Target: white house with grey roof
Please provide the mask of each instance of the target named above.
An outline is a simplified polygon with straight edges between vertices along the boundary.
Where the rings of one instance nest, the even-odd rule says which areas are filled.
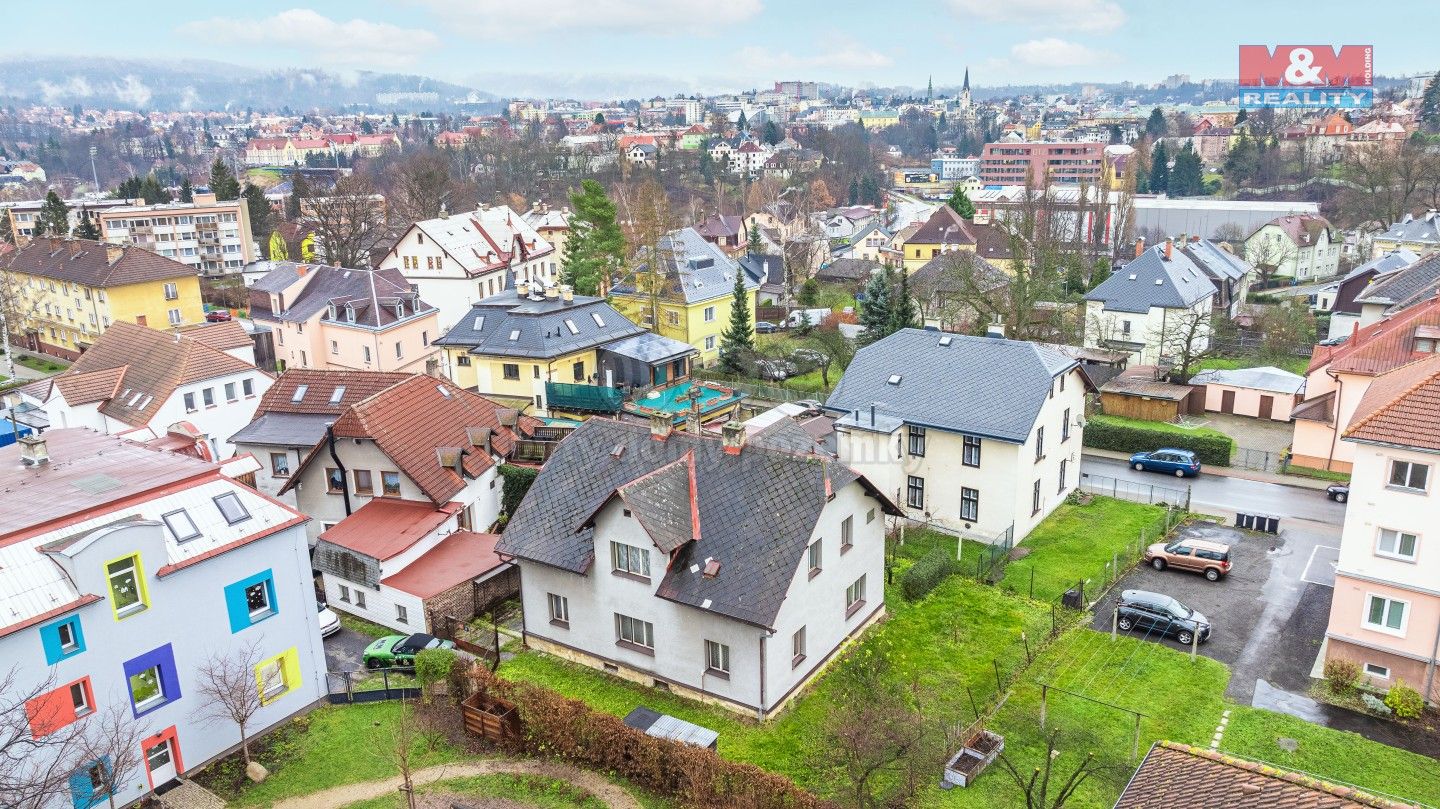
[[[1216,289],[1204,267],[1182,249],[1176,249],[1171,240],[1143,250],[1085,296],[1084,347],[1127,351],[1132,365],[1154,365],[1182,353],[1187,343],[1195,354],[1208,347],[1211,334],[1210,322]]]
[[[721,437],[675,432],[665,417],[650,426],[598,418],[589,420],[564,441],[543,468],[501,538],[497,552],[520,564],[526,638],[531,647],[648,685],[659,687],[764,719],[783,707],[847,642],[884,614],[884,516],[897,512],[892,503],[856,471],[828,457],[807,451],[814,442],[788,418],[752,435],[732,421]]]
[[[1078,361],[1041,344],[990,337],[977,337],[906,328],[861,349],[823,407],[840,416],[835,423],[838,458],[863,475],[915,520],[932,523],[980,541],[1003,541],[1008,531],[1018,543],[1078,485],[1086,386]]]

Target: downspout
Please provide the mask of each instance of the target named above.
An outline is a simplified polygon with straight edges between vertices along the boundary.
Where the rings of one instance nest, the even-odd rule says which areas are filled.
[[[332,423],[326,423],[326,434],[327,446],[330,456],[335,463],[342,476],[342,494],[344,502],[345,513],[348,518],[352,513],[352,507],[348,490],[349,486],[348,472],[340,459],[336,450],[336,442]]]
[[[766,670],[767,666],[766,649],[766,643],[767,635],[762,633],[759,639],[759,683],[760,689],[757,710],[757,720],[761,721],[765,720],[766,690]]]
[[[1337,382],[1334,421],[1332,433],[1332,439],[1326,465],[1326,471],[1332,471],[1333,458],[1341,428],[1340,419],[1340,410],[1343,398],[1343,381],[1338,375],[1327,369],[1325,373]]]
[[[1432,652],[1430,658],[1427,664],[1426,682],[1424,694],[1425,699],[1433,704],[1440,701],[1431,699],[1432,690],[1437,662],[1437,658],[1440,658],[1440,624],[1437,624],[1435,640],[1432,646]]]

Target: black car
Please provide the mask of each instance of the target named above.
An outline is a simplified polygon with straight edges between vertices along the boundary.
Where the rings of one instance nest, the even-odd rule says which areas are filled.
[[[1332,484],[1326,488],[1326,494],[1328,498],[1336,502],[1343,503],[1347,502],[1350,488],[1348,484],[1338,484]]]
[[[755,325],[755,331],[759,334],[769,334],[774,333],[778,330],[774,323],[766,321],[757,321]]]
[[[1118,615],[1117,622],[1118,628],[1125,631],[1143,630],[1147,633],[1173,637],[1183,645],[1190,645],[1198,633],[1199,642],[1207,641],[1211,632],[1210,622],[1204,615],[1189,608],[1167,595],[1139,590],[1127,590],[1122,593],[1117,609]]]

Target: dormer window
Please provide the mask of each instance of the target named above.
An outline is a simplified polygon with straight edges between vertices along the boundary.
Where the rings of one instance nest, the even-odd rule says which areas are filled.
[[[329,319],[333,320],[337,319],[337,308],[333,303],[328,305],[328,315]]]
[[[352,305],[347,304],[345,313],[347,322],[354,323],[355,321],[355,311]]]

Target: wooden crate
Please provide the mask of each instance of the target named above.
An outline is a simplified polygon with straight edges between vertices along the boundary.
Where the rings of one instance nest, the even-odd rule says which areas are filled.
[[[466,730],[490,741],[500,743],[519,740],[521,724],[518,712],[515,706],[509,702],[491,697],[483,693],[478,693],[466,698],[460,705]]]

